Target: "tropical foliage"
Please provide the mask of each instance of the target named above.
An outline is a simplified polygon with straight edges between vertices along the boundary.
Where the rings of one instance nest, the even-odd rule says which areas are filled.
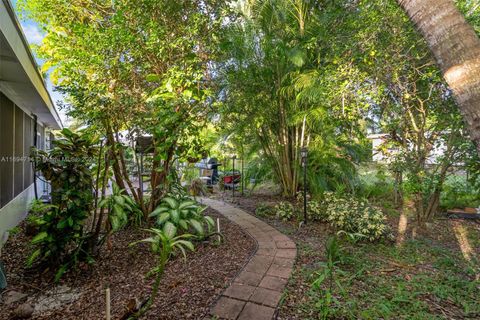
[[[150,298],[131,318],[140,318],[155,302],[168,261],[176,254],[194,250],[195,241],[206,242],[215,232],[215,223],[195,197],[221,191],[223,201],[238,190],[227,182],[241,172],[239,188],[243,196],[267,190],[268,202],[256,205],[255,215],[268,220],[276,218],[278,225],[297,228],[294,234],[307,233],[322,223],[328,223],[336,233],[325,242],[326,263],[315,263],[321,270],[314,273],[309,294],[315,302],[310,313],[322,318],[391,318],[402,314],[397,305],[383,304],[375,310],[351,311],[365,307],[358,303],[344,304],[347,295],[341,286],[370,277],[363,271],[374,267],[358,256],[349,255],[363,266],[354,276],[340,270],[344,253],[338,241],[344,235],[353,245],[364,239],[359,251],[391,245],[391,235],[386,213],[411,213],[420,227],[427,227],[441,210],[480,205],[480,164],[476,132],[468,131],[464,121],[467,101],[453,100],[459,93],[449,87],[431,52],[431,38],[423,39],[410,20],[434,19],[419,15],[407,15],[398,3],[413,5],[422,1],[378,0],[241,0],[237,1],[75,0],[18,0],[24,18],[36,21],[45,38],[33,49],[43,64],[41,71],[65,97],[62,108],[80,130],[62,129],[49,152],[33,149],[35,167],[52,186],[52,204],[33,203],[28,221],[34,234],[31,242],[33,250],[26,264],[57,269],[56,280],[81,262],[92,262],[104,242],[110,244],[115,232],[123,232],[144,225],[152,236],[137,242],[149,244],[157,263],[148,275],[155,278]],[[478,34],[480,29],[479,1],[443,0],[450,5],[454,2]],[[197,171],[208,172],[204,164],[218,158],[219,183],[207,188]],[[401,296],[411,287],[423,292],[417,283],[400,287]],[[308,225],[296,223],[302,220],[305,200]],[[403,249],[390,249],[385,251],[400,257]],[[449,276],[450,281],[464,284],[467,280]],[[374,137],[381,137],[381,143],[375,146]],[[448,51],[459,50],[460,46],[450,47]],[[456,235],[465,243],[467,236]]]
[[[350,233],[358,234],[370,241],[374,241],[389,236],[390,232],[389,228],[385,221],[386,217],[380,210],[371,206],[365,201],[360,201],[353,199],[348,199],[336,196],[334,193],[328,192],[324,194],[324,199],[322,203],[323,209],[323,220],[328,222],[338,230]]]
[[[75,133],[67,129],[62,129],[63,138],[54,141],[54,148],[48,152],[33,149],[32,153],[36,160],[36,166],[43,174],[46,179],[50,181],[52,189],[52,206],[43,207],[34,221],[38,227],[38,232],[31,241],[36,249],[29,258],[27,264],[31,265],[37,259],[57,266],[61,265],[56,277],[58,279],[67,269],[76,265],[78,261],[90,259],[89,235],[84,233],[84,224],[92,209],[92,175],[89,168],[94,151],[92,135]]]
[[[119,230],[128,224],[130,218],[131,219],[138,224],[141,220],[142,213],[137,206],[130,196],[128,196],[123,189],[122,191],[114,181],[112,184],[112,194],[105,197],[106,198],[101,199],[97,206],[100,208],[107,208],[108,212],[107,215],[109,220],[109,224],[110,230],[114,232]]]
[[[212,218],[202,213],[207,208],[205,207],[199,206],[196,202],[188,198],[184,198],[176,199],[172,197],[164,197],[161,203],[150,215],[150,217],[155,217],[157,225],[161,227],[167,224],[172,224],[176,227],[184,231],[191,231],[200,238],[202,238],[208,235],[215,224]]]

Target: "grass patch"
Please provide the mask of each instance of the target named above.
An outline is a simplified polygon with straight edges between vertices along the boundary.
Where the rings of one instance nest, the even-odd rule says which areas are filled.
[[[353,246],[348,245],[344,248],[336,276],[338,283],[333,291],[334,299],[330,305],[329,318],[358,319],[425,319],[470,318],[480,317],[480,306],[477,301],[480,294],[480,283],[475,280],[475,264],[465,262],[460,254],[426,240],[408,240],[401,247],[385,244],[365,244]],[[308,292],[308,300],[298,307],[311,319],[317,319],[322,311],[326,286],[316,289],[311,288]],[[323,269],[319,265],[318,269],[304,268],[301,274],[312,284]]]

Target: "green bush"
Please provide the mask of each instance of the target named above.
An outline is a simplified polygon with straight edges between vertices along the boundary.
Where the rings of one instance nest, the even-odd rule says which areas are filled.
[[[45,204],[41,201],[37,199],[33,199],[30,205],[29,213],[26,219],[26,223],[25,230],[27,236],[32,236],[37,234],[39,230],[41,223],[43,215],[47,213],[48,211],[56,209],[56,206],[49,204]]]
[[[387,200],[393,200],[394,190],[394,181],[392,177],[384,170],[378,169],[368,171],[360,175],[359,176],[356,185],[355,192],[358,197],[364,198],[376,201]]]
[[[255,213],[257,216],[264,217],[271,216],[275,214],[274,208],[269,204],[267,203],[261,203],[256,207],[255,212]]]
[[[325,213],[319,201],[318,201],[311,199],[311,197],[307,192],[307,217],[309,220],[318,221],[325,220]],[[304,200],[303,192],[298,192],[296,198],[297,203],[296,204],[298,208],[302,208],[297,212],[302,215],[303,215],[303,198]],[[300,218],[303,219],[303,216]]]
[[[205,225],[209,233],[215,224],[212,218],[203,214],[203,211],[207,208],[201,206],[196,202],[188,198],[180,198],[176,199],[172,197],[165,197],[160,204],[149,216],[157,219],[156,224],[163,227],[167,222],[171,222],[176,228],[180,228],[186,232],[189,231],[201,238],[203,238],[207,235],[205,231]]]
[[[107,196],[100,201],[98,205],[101,208],[106,208],[108,211],[108,217],[111,228],[111,231],[115,232],[121,229],[127,225],[129,221],[130,221],[138,225],[141,224],[142,217],[143,213],[142,212],[132,198],[126,194],[123,189],[120,189],[118,185],[114,181],[112,184],[112,194]]]
[[[325,213],[324,219],[337,229],[349,233],[353,233],[362,235],[370,241],[374,241],[389,235],[390,233],[389,227],[385,224],[386,217],[380,210],[369,205],[366,201],[362,201],[352,198],[342,198],[330,192],[325,192],[322,207]]]
[[[91,211],[93,199],[92,191],[93,187],[90,167],[94,152],[94,139],[88,134],[75,133],[67,129],[62,129],[63,137],[53,142],[55,147],[48,152],[32,148],[32,154],[37,160],[37,169],[41,171],[46,179],[50,181],[52,188],[52,204],[49,208],[34,204],[33,210],[41,212],[35,220],[38,232],[31,242],[35,249],[28,259],[27,264],[30,265],[37,260],[56,266],[61,265],[56,276],[56,281],[70,268],[74,267],[79,261],[92,261],[86,245],[87,237],[84,233],[84,224]]]
[[[441,196],[440,200],[440,204],[442,208],[448,209],[468,207],[476,207],[480,206],[480,190],[473,185],[470,181],[468,181],[466,176],[456,175],[448,178],[445,182]]]
[[[275,207],[275,211],[277,218],[282,219],[280,220],[286,221],[291,220],[294,216],[295,212],[295,208],[294,207],[290,202],[283,201],[278,203]]]
[[[320,202],[315,200],[311,200],[307,202],[307,216],[309,220],[317,221],[321,221],[326,219],[326,213]]]

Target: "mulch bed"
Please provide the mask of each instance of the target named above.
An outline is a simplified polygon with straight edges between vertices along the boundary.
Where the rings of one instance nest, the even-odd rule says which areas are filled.
[[[210,308],[223,290],[243,267],[255,249],[255,242],[242,229],[210,208],[205,212],[215,219],[219,217],[225,239],[222,244],[216,246],[213,242],[197,243],[195,252],[189,253],[186,262],[180,254],[168,264],[156,302],[142,319],[200,319],[208,315]],[[153,278],[146,279],[146,273],[154,267],[155,260],[148,246],[144,244],[128,248],[129,243],[149,236],[147,232],[134,228],[130,228],[113,234],[111,250],[104,248],[93,266],[85,266],[80,270],[66,274],[58,285],[67,286],[79,294],[79,298],[56,309],[35,313],[32,319],[105,319],[105,287],[109,285],[111,292],[111,309],[112,319],[118,319],[125,313],[126,307],[131,299],[143,299],[147,297],[153,284]],[[29,240],[25,235],[21,225],[21,231],[8,240],[2,252],[2,259],[5,265],[9,286],[2,296],[10,290],[28,294],[28,298],[44,295],[56,285],[52,283],[52,272],[40,274],[24,267],[29,251],[28,245]],[[0,319],[11,319],[14,309],[26,300],[8,305],[0,304]]]

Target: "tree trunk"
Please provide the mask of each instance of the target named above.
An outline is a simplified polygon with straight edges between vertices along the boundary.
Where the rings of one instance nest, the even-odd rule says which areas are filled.
[[[480,156],[480,40],[474,30],[467,22],[452,0],[397,0],[426,41],[444,75],[445,80],[453,91],[455,99],[467,125],[472,140],[475,144]]]
[[[110,149],[109,150],[111,157],[113,161],[112,166],[116,184],[118,185],[120,189],[123,189],[125,193],[126,192],[126,188],[121,170],[118,159],[118,153],[115,146],[116,142],[114,136],[113,131],[110,125],[110,124],[107,123],[106,127],[106,131],[107,145],[108,145]]]
[[[402,171],[395,170],[394,173],[395,182],[394,185],[394,202],[397,208],[399,208],[403,206],[403,190],[402,192],[403,184],[403,175]]]

